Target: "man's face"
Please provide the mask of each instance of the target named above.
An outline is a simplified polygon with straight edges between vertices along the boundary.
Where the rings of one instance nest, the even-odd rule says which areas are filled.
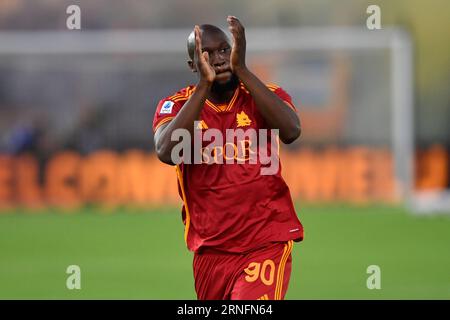
[[[230,66],[230,62],[231,46],[227,37],[223,32],[215,31],[202,31],[202,52],[208,52],[209,56],[209,62],[216,72],[216,76],[214,81],[216,85],[223,86],[229,84],[233,77]]]

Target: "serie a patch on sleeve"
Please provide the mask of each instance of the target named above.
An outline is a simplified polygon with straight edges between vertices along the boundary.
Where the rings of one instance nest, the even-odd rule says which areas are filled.
[[[163,114],[170,114],[172,113],[172,109],[174,104],[174,102],[170,101],[166,101],[162,106],[160,112],[158,113]]]

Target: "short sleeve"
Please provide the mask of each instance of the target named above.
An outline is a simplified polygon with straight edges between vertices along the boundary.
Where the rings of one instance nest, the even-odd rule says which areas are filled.
[[[153,121],[153,132],[157,132],[155,131],[162,125],[171,121],[177,114],[181,108],[181,106],[179,102],[173,101],[169,99],[164,99],[159,102],[157,107],[156,110]]]
[[[297,112],[297,109],[294,104],[291,97],[285,90],[278,86],[276,85],[270,84],[266,86],[277,95],[289,106],[295,111]]]

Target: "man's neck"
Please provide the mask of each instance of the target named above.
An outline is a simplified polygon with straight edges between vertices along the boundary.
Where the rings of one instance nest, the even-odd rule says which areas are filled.
[[[229,103],[233,96],[236,88],[219,92],[211,91],[208,96],[208,100],[209,100],[215,104],[224,104]]]

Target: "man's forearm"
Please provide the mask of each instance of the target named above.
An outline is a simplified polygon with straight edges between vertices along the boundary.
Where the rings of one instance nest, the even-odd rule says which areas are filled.
[[[280,131],[280,139],[285,143],[291,143],[299,137],[301,132],[300,121],[296,112],[274,93],[267,88],[265,84],[256,77],[251,71],[246,68],[236,70],[236,74],[246,87],[254,99],[257,107],[259,111],[270,128],[279,129]]]

